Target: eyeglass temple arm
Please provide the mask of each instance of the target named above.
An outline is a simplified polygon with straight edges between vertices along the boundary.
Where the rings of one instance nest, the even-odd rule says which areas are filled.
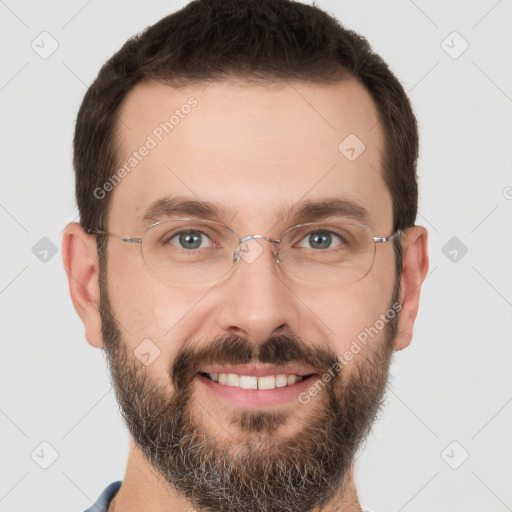
[[[406,234],[401,230],[397,230],[396,232],[389,236],[385,237],[379,237],[373,236],[373,239],[375,243],[384,243],[389,241],[390,240],[403,235]]]
[[[106,235],[120,240],[127,243],[140,243],[142,242],[142,238],[130,238],[120,237],[102,230],[99,230],[87,228],[88,229],[85,229],[87,233],[91,234]]]

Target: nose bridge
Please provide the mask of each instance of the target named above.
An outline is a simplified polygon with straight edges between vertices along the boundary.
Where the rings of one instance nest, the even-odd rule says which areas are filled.
[[[255,241],[260,240],[269,242],[274,259],[278,263],[276,256],[277,252],[276,249],[281,240],[275,239],[259,234],[250,234],[252,235],[247,235],[241,238],[233,256],[233,262],[237,262],[241,259],[248,263],[252,263],[261,253],[265,251],[264,245]]]
[[[240,241],[242,243],[251,239],[262,239],[266,240],[270,242],[279,242],[279,240],[270,238],[270,237],[264,235],[258,234],[250,234],[252,235],[247,235],[241,238]]]
[[[294,299],[280,275],[279,267],[276,263],[276,245],[278,241],[262,235],[249,235],[241,239],[237,252],[239,256],[235,263],[236,267],[235,271],[225,283],[222,298],[222,304],[219,309],[219,321],[223,330],[230,333],[246,336],[254,342],[264,342],[271,334],[283,333],[297,328],[298,314]],[[267,248],[270,244],[270,255]]]

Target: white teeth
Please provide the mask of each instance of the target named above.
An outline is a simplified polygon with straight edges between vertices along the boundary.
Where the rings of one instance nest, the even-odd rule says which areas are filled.
[[[278,387],[283,387],[287,386],[287,376],[285,375],[279,375],[276,377],[275,386]]]
[[[227,379],[226,383],[228,386],[237,387],[241,386],[241,378],[240,376],[236,374],[230,373],[231,374],[227,374]]]
[[[287,378],[287,383],[288,385],[292,385],[296,383],[297,379],[297,376],[295,375],[289,375]]]
[[[263,377],[258,378],[258,389],[274,389],[276,386],[276,377],[274,376],[267,376]]]
[[[261,377],[241,375],[230,373],[213,373],[207,374],[213,382],[233,387],[239,387],[245,389],[253,389],[268,390],[292,385],[303,380],[303,376],[279,374]]]
[[[239,387],[243,388],[244,389],[257,389],[258,387],[258,378],[254,376],[240,376],[239,381]],[[233,375],[235,374],[231,374],[229,375]]]

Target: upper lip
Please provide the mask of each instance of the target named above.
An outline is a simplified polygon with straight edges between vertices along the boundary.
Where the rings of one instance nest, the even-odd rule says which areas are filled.
[[[287,365],[283,367],[278,366],[248,365],[232,365],[228,366],[216,365],[212,365],[201,370],[199,373],[224,373],[228,374],[231,373],[241,375],[260,377],[279,375],[291,375],[306,376],[315,372],[310,369],[298,366],[291,365]]]

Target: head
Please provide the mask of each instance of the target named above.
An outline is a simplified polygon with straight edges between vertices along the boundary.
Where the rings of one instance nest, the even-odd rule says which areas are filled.
[[[416,225],[418,136],[415,119],[403,87],[365,40],[316,7],[286,0],[197,0],[133,37],[105,64],[87,92],[78,115],[74,143],[74,162],[80,223],[67,226],[62,247],[73,302],[84,323],[89,344],[104,349],[123,415],[137,450],[165,482],[201,510],[253,510],[255,499],[262,511],[290,510],[300,501],[303,510],[314,510],[344,492],[356,452],[382,405],[391,356],[410,342],[422,283],[427,271],[426,230]],[[119,238],[144,238],[150,225],[181,217],[226,225],[241,238],[256,233],[272,239],[248,239],[249,252],[214,280],[206,268],[192,282],[192,262],[168,279],[138,243],[125,243]],[[303,240],[293,239],[280,262],[275,243],[292,225],[322,222],[321,238],[329,225],[362,225],[377,238],[399,234],[385,243],[372,243],[372,264],[354,280],[337,278],[340,269],[300,272],[291,263],[294,254],[304,254]],[[233,384],[274,386],[271,375],[286,375],[286,385],[275,389],[245,390]],[[216,229],[203,239],[216,254],[225,250]],[[366,261],[367,252],[353,262]]]

